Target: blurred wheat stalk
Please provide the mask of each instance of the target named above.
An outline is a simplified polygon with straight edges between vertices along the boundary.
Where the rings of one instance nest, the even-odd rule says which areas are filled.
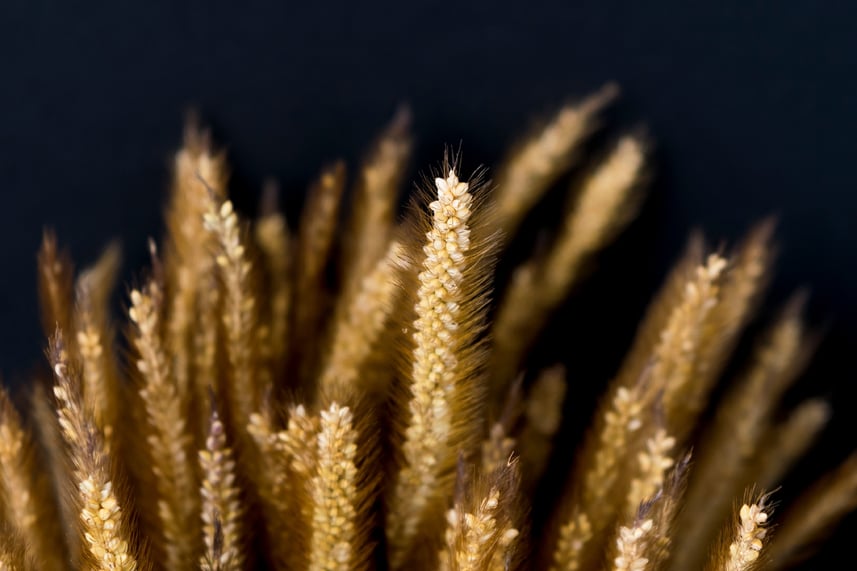
[[[701,413],[764,289],[772,259],[771,224],[758,225],[734,251],[710,253],[696,236],[650,306],[631,348],[607,389],[550,521],[530,523],[530,502],[553,454],[570,454],[571,445],[554,446],[566,397],[576,393],[561,366],[519,375],[542,328],[579,280],[589,262],[635,214],[645,173],[646,145],[637,135],[621,136],[606,156],[590,165],[572,190],[563,223],[549,245],[517,267],[504,291],[492,291],[494,261],[529,211],[575,162],[615,90],[611,86],[582,101],[565,106],[512,150],[490,184],[482,172],[465,182],[456,158],[446,158],[433,181],[424,184],[404,218],[397,216],[398,195],[411,148],[407,113],[400,113],[378,138],[355,177],[347,224],[339,223],[347,176],[340,162],[322,169],[295,232],[289,229],[269,188],[258,219],[249,224],[238,216],[226,195],[227,163],[204,133],[191,124],[175,160],[165,239],[151,248],[151,269],[130,293],[122,343],[108,305],[120,262],[118,249],[110,246],[94,266],[75,276],[68,257],[47,233],[38,260],[43,316],[54,382],[33,384],[27,414],[19,416],[8,395],[0,391],[0,569],[394,569],[493,570],[517,569],[716,570],[782,569],[794,563],[857,499],[857,457],[851,459],[775,520],[769,493],[796,459],[809,448],[830,414],[825,401],[809,399],[780,422],[778,400],[802,370],[812,338],[802,324],[799,295],[774,321],[707,426],[699,428]]]

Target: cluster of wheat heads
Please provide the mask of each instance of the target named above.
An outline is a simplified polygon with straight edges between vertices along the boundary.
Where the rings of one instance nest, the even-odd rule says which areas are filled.
[[[26,414],[19,414],[6,393],[0,391],[0,569],[123,569],[500,570],[513,569],[716,570],[783,569],[791,564],[857,499],[857,460],[852,459],[796,502],[793,513],[773,514],[771,491],[824,425],[829,409],[822,400],[808,400],[783,417],[779,398],[802,369],[809,344],[797,298],[775,319],[707,425],[697,430],[702,411],[764,289],[771,262],[771,226],[760,224],[731,253],[710,251],[695,237],[645,314],[627,358],[618,367],[582,444],[556,442],[564,400],[582,380],[556,366],[521,374],[538,333],[580,278],[591,257],[611,240],[636,211],[647,150],[638,136],[624,135],[576,181],[562,225],[549,243],[516,269],[503,291],[492,291],[494,261],[534,205],[575,161],[613,91],[609,89],[567,106],[514,147],[489,184],[483,171],[466,182],[456,159],[447,159],[399,217],[398,196],[411,146],[407,117],[400,114],[380,136],[353,179],[348,219],[341,224],[346,176],[342,163],[326,167],[311,188],[298,228],[291,232],[269,192],[256,221],[243,221],[226,196],[227,165],[204,133],[191,126],[175,159],[164,241],[151,244],[151,266],[127,298],[127,318],[115,320],[108,308],[120,258],[114,246],[78,277],[53,236],[47,233],[37,262],[52,381],[33,384]],[[578,458],[549,520],[532,524],[530,503],[554,453]]]

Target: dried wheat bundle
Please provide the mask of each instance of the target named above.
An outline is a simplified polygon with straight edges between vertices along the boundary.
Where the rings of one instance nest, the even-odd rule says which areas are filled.
[[[585,143],[617,89],[610,85],[588,99],[568,104],[511,150],[492,183],[486,169],[467,176],[460,156],[447,155],[400,215],[397,206],[412,147],[408,111],[399,111],[351,178],[340,161],[322,169],[294,233],[278,210],[276,187],[266,188],[257,220],[244,218],[228,199],[228,165],[207,133],[191,122],[175,160],[162,245],[151,244],[151,266],[128,296],[126,316],[116,316],[109,305],[121,258],[115,245],[79,276],[53,234],[47,231],[38,260],[39,289],[53,383],[34,381],[27,411],[0,389],[0,569],[92,570],[143,569],[431,570],[492,571],[523,569],[647,571],[701,569],[734,571],[787,569],[857,502],[857,465],[853,456],[789,509],[773,511],[773,490],[829,418],[829,405],[816,397],[783,412],[780,398],[801,373],[813,345],[798,295],[772,323],[745,365],[714,406],[711,395],[764,292],[773,259],[772,223],[760,223],[736,248],[711,251],[696,236],[653,300],[624,361],[610,381],[583,442],[561,442],[564,402],[584,380],[562,365],[532,370],[528,355],[593,258],[617,236],[637,212],[647,169],[647,141],[627,133],[574,178],[560,226],[546,245],[513,269],[507,287],[495,292],[495,264],[529,212],[575,163],[586,164]],[[545,516],[532,502],[541,483],[564,481]],[[571,474],[556,474],[552,458],[575,456]]]

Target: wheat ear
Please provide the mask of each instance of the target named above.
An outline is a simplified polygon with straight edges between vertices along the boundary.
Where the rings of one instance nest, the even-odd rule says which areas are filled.
[[[770,510],[766,503],[766,496],[762,496],[752,503],[744,503],[733,517],[738,522],[730,525],[720,548],[715,550],[706,569],[710,571],[748,571],[759,568],[760,555],[765,545],[764,541],[768,533],[767,525],[770,514]]]
[[[354,204],[349,223],[348,238],[346,242],[343,286],[346,298],[358,288],[363,277],[368,274],[387,249],[390,240],[398,204],[397,195],[412,148],[412,139],[410,134],[411,112],[403,106],[396,113],[388,126],[380,135],[362,164],[354,193]]]
[[[237,571],[242,569],[244,558],[241,524],[242,512],[239,496],[239,491],[235,483],[235,463],[231,448],[227,445],[225,429],[216,409],[212,406],[205,450],[199,451],[199,462],[203,477],[201,488],[202,522],[204,553],[200,561],[200,568],[205,571]]]
[[[170,363],[161,335],[161,313],[163,300],[160,285],[152,279],[143,290],[133,290],[130,295],[131,305],[129,316],[135,327],[133,342],[138,353],[137,368],[144,381],[139,393],[145,407],[148,427],[146,439],[155,485],[158,493],[157,512],[163,536],[159,548],[170,568],[184,568],[194,561],[198,537],[191,531],[198,512],[198,505],[196,501],[197,472],[190,456],[192,438],[186,424],[186,404],[177,390]]]
[[[194,362],[193,353],[194,320],[196,316],[198,297],[205,294],[212,266],[210,251],[215,240],[203,228],[203,217],[211,200],[223,200],[228,177],[228,171],[224,153],[213,151],[209,133],[200,129],[195,117],[191,116],[185,126],[183,146],[174,158],[170,198],[166,213],[167,239],[165,248],[166,286],[166,345],[172,355],[172,370],[178,392],[184,397],[189,391]],[[203,419],[207,416],[203,411],[199,411]],[[212,381],[205,380],[203,388]]]
[[[555,365],[542,371],[531,386],[524,405],[523,427],[519,431],[517,439],[523,481],[521,486],[527,493],[531,493],[545,472],[553,446],[554,437],[560,428],[562,417],[562,411],[567,389],[565,366]]]
[[[573,284],[581,277],[583,265],[600,249],[608,243],[632,216],[638,203],[634,190],[638,187],[645,157],[643,142],[634,136],[626,136],[620,140],[607,159],[586,178],[572,208],[566,218],[553,246],[544,257],[530,260],[516,270],[502,300],[493,328],[494,348],[494,383],[506,381],[517,372],[522,359],[554,309],[564,300]]]
[[[84,271],[78,278],[76,288],[76,308],[74,321],[77,328],[76,339],[83,368],[83,394],[87,409],[93,411],[97,425],[105,434],[108,444],[113,445],[116,418],[119,412],[119,388],[120,376],[114,356],[114,346],[109,314],[110,295],[113,290],[121,262],[121,250],[115,242],[106,248],[94,266]]]
[[[320,351],[320,344],[306,342],[319,336],[323,330],[321,319],[330,309],[329,286],[325,279],[339,225],[338,217],[346,182],[345,165],[341,161],[323,169],[318,179],[310,189],[306,205],[300,220],[297,237],[294,274],[295,282],[292,304],[294,311],[292,328],[291,362],[300,364],[302,377],[305,382],[311,381]]]
[[[363,280],[361,286],[348,304],[342,316],[336,319],[328,358],[320,376],[319,393],[326,401],[351,402],[360,396],[371,392],[372,388],[365,383],[361,375],[387,324],[399,291],[400,273],[407,268],[407,260],[403,257],[404,247],[400,242],[393,240],[386,255]]]
[[[79,511],[79,530],[85,541],[87,569],[109,571],[135,571],[138,567],[138,560],[132,550],[131,533],[126,515],[119,503],[110,472],[110,464],[103,436],[98,430],[92,418],[83,409],[79,374],[70,367],[62,335],[58,330],[51,343],[50,358],[56,380],[54,394],[57,400],[57,413],[62,432],[73,464]]]
[[[808,451],[827,423],[831,414],[831,405],[823,399],[808,399],[796,407],[786,419],[777,425],[772,426],[764,438],[754,465],[748,470],[748,480],[756,482],[762,489],[772,489],[781,482],[782,478],[800,457]]]
[[[371,550],[365,542],[367,529],[361,529],[362,508],[366,508],[366,503],[361,499],[368,494],[361,487],[357,464],[358,456],[358,436],[353,415],[349,407],[343,407],[334,402],[327,409],[320,412],[320,422],[316,468],[310,484],[313,507],[313,524],[310,542],[310,560],[308,568],[312,571],[343,571],[351,569],[369,569]]]
[[[507,236],[511,236],[519,225],[523,217],[557,179],[571,164],[577,151],[586,137],[596,126],[597,113],[617,96],[618,90],[615,85],[610,84],[581,102],[564,106],[540,129],[535,130],[530,136],[519,144],[498,168],[496,201],[498,221]]]
[[[705,548],[716,535],[730,509],[729,500],[754,481],[747,481],[747,472],[760,449],[762,438],[770,426],[771,417],[781,396],[796,377],[805,359],[807,344],[800,313],[801,299],[796,297],[770,330],[756,352],[753,362],[720,407],[712,429],[700,444],[696,458],[696,466],[686,498],[686,508],[680,526],[682,530],[681,539],[672,563],[675,570],[700,567],[704,560]]]
[[[0,494],[2,510],[2,519],[8,529],[2,532],[14,535],[13,543],[19,543],[29,551],[30,555],[36,554],[40,567],[51,570],[65,569],[65,551],[59,527],[56,523],[59,515],[54,504],[48,481],[37,467],[33,439],[25,428],[6,391],[0,387]]]
[[[276,378],[284,374],[288,351],[294,282],[292,274],[293,259],[293,244],[285,216],[278,209],[277,188],[269,185],[264,192],[261,209],[262,213],[254,228],[255,241],[260,252],[266,276],[267,312],[268,317],[265,322],[269,351],[269,366],[272,376]]]
[[[447,527],[444,535],[445,546],[440,555],[440,569],[447,571],[501,571],[514,567],[516,550],[520,537],[520,531],[516,526],[519,474],[516,460],[510,457],[489,474],[466,474],[463,465],[459,467],[459,490],[453,507],[446,512]]]
[[[227,397],[232,406],[230,412],[235,426],[246,427],[251,414],[258,409],[262,390],[258,383],[257,357],[254,328],[257,324],[256,306],[251,279],[251,266],[244,244],[240,222],[231,202],[227,200],[218,206],[211,196],[208,210],[204,216],[205,228],[216,236],[218,243],[216,261],[225,289],[223,304],[223,319],[230,370],[228,376]]]
[[[455,171],[450,168],[445,177],[436,178],[436,199],[428,205],[432,213],[431,227],[425,234],[424,257],[416,265],[420,267],[413,325],[410,377],[410,397],[407,404],[408,418],[401,450],[403,462],[392,492],[387,528],[392,569],[401,568],[411,554],[418,531],[425,525],[431,532],[442,525],[444,505],[454,486],[453,477],[458,451],[469,451],[478,444],[481,430],[474,407],[478,403],[480,372],[484,351],[479,344],[484,308],[484,286],[480,280],[480,268],[472,260],[481,258],[471,241],[470,217],[473,198],[469,183],[460,181]]]
[[[798,562],[811,554],[814,542],[833,525],[857,506],[857,454],[853,453],[842,464],[831,473],[822,478],[807,491],[800,495],[779,523],[778,527],[769,547],[766,551],[773,569],[785,568]]]
[[[38,255],[38,287],[43,330],[46,336],[52,336],[57,327],[64,331],[74,331],[73,322],[73,277],[74,271],[70,256],[67,251],[59,249],[55,232],[46,229],[43,234],[42,242]],[[74,350],[74,339],[68,339],[69,349]]]

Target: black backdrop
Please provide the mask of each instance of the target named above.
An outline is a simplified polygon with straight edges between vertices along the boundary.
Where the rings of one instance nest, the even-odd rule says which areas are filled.
[[[693,227],[702,226],[712,240],[735,240],[755,219],[778,213],[781,250],[771,308],[798,286],[811,285],[810,317],[826,331],[821,348],[798,393],[829,395],[836,415],[819,448],[783,492],[784,496],[857,446],[853,411],[857,400],[857,243],[851,225],[857,211],[854,151],[857,45],[852,24],[857,11],[807,2],[719,2],[566,2],[374,3],[339,2],[240,4],[209,2],[70,3],[35,1],[0,7],[0,194],[4,218],[0,228],[0,369],[7,379],[23,378],[41,360],[42,341],[37,319],[34,258],[43,226],[52,225],[80,264],[91,262],[105,241],[119,235],[125,244],[127,278],[145,262],[145,238],[161,233],[160,216],[171,153],[179,143],[183,114],[191,105],[201,110],[235,165],[232,191],[241,207],[252,210],[262,180],[270,175],[281,181],[292,217],[300,205],[304,186],[324,161],[341,156],[352,163],[401,101],[412,105],[418,142],[413,173],[438,161],[445,143],[462,144],[465,167],[495,164],[504,149],[531,121],[570,97],[583,95],[611,79],[620,83],[624,95],[609,116],[613,128],[645,126],[655,146],[650,194],[642,220],[606,255],[600,271],[561,314],[539,353],[571,356],[580,393],[578,408],[584,412],[623,352],[644,305]],[[845,532],[822,555],[844,552]]]

